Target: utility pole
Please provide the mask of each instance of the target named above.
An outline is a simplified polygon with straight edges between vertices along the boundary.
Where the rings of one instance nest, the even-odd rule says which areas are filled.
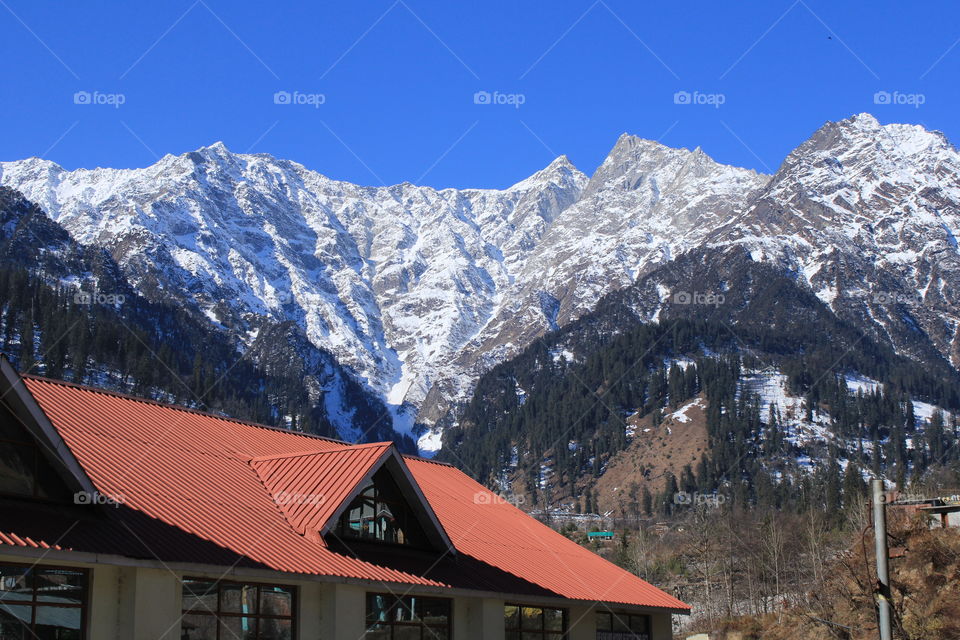
[[[877,599],[879,618],[880,640],[892,640],[891,617],[891,596],[888,563],[888,553],[885,511],[886,505],[883,481],[876,477],[872,482],[873,518],[875,537],[877,576],[878,580]]]

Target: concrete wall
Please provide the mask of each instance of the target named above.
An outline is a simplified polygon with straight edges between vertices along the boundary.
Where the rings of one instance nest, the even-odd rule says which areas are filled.
[[[593,611],[593,607],[584,605],[570,607],[568,616],[569,624],[569,640],[595,640],[596,634],[596,617]]]
[[[49,556],[39,559],[5,554],[0,556],[0,562],[89,568],[91,577],[87,620],[89,640],[180,640],[181,580],[184,575],[192,577],[295,585],[298,589],[298,640],[359,640],[364,636],[366,592],[384,590],[353,584],[312,582],[258,577],[223,576],[217,572],[190,571],[185,573],[160,567],[120,566],[56,560]],[[456,596],[453,600],[453,640],[504,640],[504,600],[496,598]],[[596,640],[594,609],[585,603],[568,605],[570,627],[569,640]],[[658,613],[652,615],[652,640],[671,640],[671,615]]]
[[[656,613],[651,615],[651,634],[652,640],[669,640],[673,637],[672,633],[672,616],[668,613]]]

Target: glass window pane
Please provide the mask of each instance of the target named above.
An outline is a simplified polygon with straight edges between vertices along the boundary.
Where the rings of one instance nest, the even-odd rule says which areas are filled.
[[[630,632],[629,623],[629,616],[625,614],[612,613],[612,622],[613,630],[617,632]]]
[[[596,612],[596,631],[611,631],[611,617],[609,612]]]
[[[543,640],[542,634],[538,632],[522,632],[521,636],[521,640]]]
[[[8,617],[7,613],[0,614],[0,638],[12,640],[28,640],[32,639],[32,635],[27,625],[18,618],[14,617]],[[0,604],[0,612],[4,609]]]
[[[564,631],[564,611],[561,609],[544,609],[544,617],[545,621],[544,628],[551,631]]]
[[[24,567],[20,567],[0,566],[0,601],[27,601],[32,600],[32,588],[29,580],[28,569]]]
[[[48,638],[52,640],[78,640],[81,636],[82,609],[77,607],[66,607],[38,606],[36,610],[34,633],[39,640],[44,640]]]
[[[505,636],[505,640],[520,640],[520,631],[507,631]]]
[[[505,628],[508,630],[515,629],[519,629],[519,607],[512,605],[506,605],[504,614],[505,616]]]
[[[447,625],[450,615],[450,600],[444,599],[420,598],[418,601],[418,616],[425,624],[443,626]]]
[[[0,494],[8,494],[33,497],[34,491],[35,459],[36,451],[34,445],[25,445],[6,442],[0,442]]]
[[[384,468],[374,474],[372,484],[353,500],[343,515],[337,528],[339,535],[394,544],[426,545],[426,537],[418,525],[412,510],[389,472]]]
[[[2,601],[0,604],[0,620],[5,626],[0,627],[5,630],[9,627],[12,638],[20,638],[18,634],[22,624],[29,626],[31,621],[32,611],[32,606],[15,604],[9,601]],[[6,635],[0,635],[0,638],[6,638]]]
[[[293,589],[289,587],[275,586],[262,586],[260,589],[260,613],[266,615],[289,616],[293,616]]]
[[[523,607],[521,614],[521,628],[525,630],[542,630],[543,626],[542,609],[534,607]]]
[[[221,638],[225,640],[256,640],[257,636],[256,619],[252,617],[228,616],[221,616]]]
[[[259,622],[259,640],[292,640],[292,620],[282,620],[266,618],[261,618]]]
[[[181,638],[184,640],[217,640],[217,619],[214,615],[185,614],[181,621]]]
[[[218,604],[217,594],[218,592],[218,585],[212,581],[192,580],[183,580],[182,598],[183,608],[186,611],[195,611],[216,613]]]
[[[37,592],[37,600],[41,602],[67,604],[82,604],[86,583],[86,574],[81,571],[66,569],[55,569],[41,568],[36,571],[33,578],[34,586]]]
[[[31,444],[34,443],[34,438],[27,430],[21,421],[5,406],[0,405],[0,440],[6,440],[21,443]]]
[[[544,640],[562,640],[565,635],[561,632],[546,632],[542,635]]]
[[[366,620],[368,625],[378,622],[385,622],[389,620],[390,616],[389,612],[394,603],[394,597],[378,594],[367,594]]]
[[[630,617],[629,624],[631,631],[639,633],[644,633],[649,631],[649,620],[646,616],[636,615],[631,615]]]
[[[417,619],[415,615],[413,599],[408,597],[406,597],[399,601],[394,609],[393,609],[391,617],[393,621],[400,622],[410,622]]]
[[[222,583],[220,593],[220,611],[231,613],[255,613],[257,609],[257,590],[256,586],[250,585],[226,583]]]

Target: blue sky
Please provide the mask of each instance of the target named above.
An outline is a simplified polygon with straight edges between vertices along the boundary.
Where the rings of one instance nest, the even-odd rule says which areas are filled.
[[[655,3],[617,0],[444,2],[429,0],[367,0],[355,3],[170,0],[155,2],[0,0],[1,50],[5,63],[0,160],[44,156],[66,167],[139,167],[222,139],[232,151],[265,152],[295,160],[332,177],[370,185],[407,181],[441,187],[503,187],[524,178],[564,153],[583,171],[592,173],[622,131],[689,149],[699,145],[718,161],[769,171],[822,123],[869,110],[883,122],[917,122],[960,141],[958,101],[960,60],[960,7],[954,2],[712,2]],[[876,104],[876,92],[889,93],[891,104]]]

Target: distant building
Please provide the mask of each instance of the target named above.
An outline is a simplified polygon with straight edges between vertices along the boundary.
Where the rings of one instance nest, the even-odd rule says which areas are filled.
[[[453,467],[400,454],[391,443],[354,445],[17,373],[0,356],[0,637],[145,640],[430,639],[525,640],[670,639],[672,614],[689,614],[688,605],[609,563],[524,514]]]
[[[931,527],[937,526],[945,528],[950,527],[960,527],[960,491],[946,492],[939,496],[920,496],[903,492],[893,491],[886,494],[888,509],[926,516]]]
[[[594,539],[601,540],[610,540],[614,539],[614,531],[592,531],[587,534],[589,539],[594,540]]]

